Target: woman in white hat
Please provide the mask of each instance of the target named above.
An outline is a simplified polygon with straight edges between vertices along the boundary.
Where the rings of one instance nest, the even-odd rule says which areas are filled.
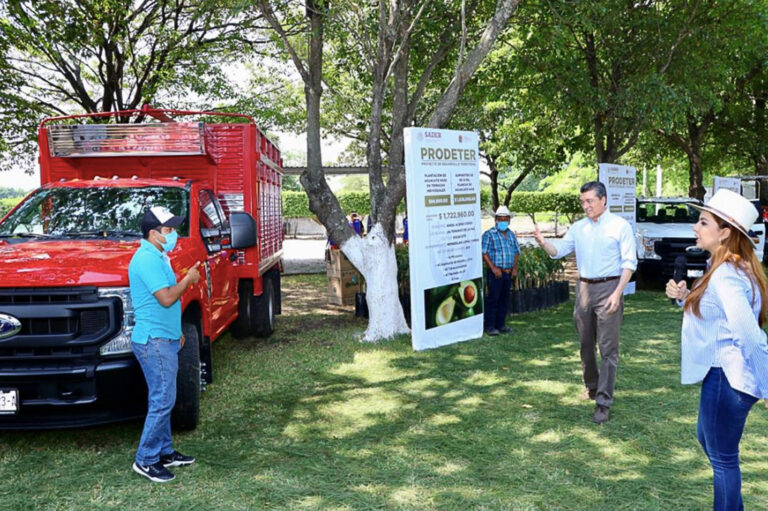
[[[754,243],[747,232],[759,214],[748,200],[732,191],[720,189],[705,206],[693,206],[701,211],[699,220],[693,228],[697,246],[712,254],[707,272],[688,290],[684,280],[679,283],[670,280],[666,287],[667,296],[676,299],[684,308],[681,337],[682,349],[682,384],[702,382],[697,431],[698,438],[712,465],[714,476],[714,511],[743,510],[739,456],[739,445],[748,413],[756,400],[768,397],[768,346],[762,326],[765,322],[768,287],[763,269],[754,252]]]

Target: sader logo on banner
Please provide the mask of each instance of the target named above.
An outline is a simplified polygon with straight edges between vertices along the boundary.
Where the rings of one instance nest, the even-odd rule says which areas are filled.
[[[409,238],[412,345],[418,351],[483,336],[483,286],[482,275],[478,138],[474,132],[414,128],[405,128],[405,152]]]

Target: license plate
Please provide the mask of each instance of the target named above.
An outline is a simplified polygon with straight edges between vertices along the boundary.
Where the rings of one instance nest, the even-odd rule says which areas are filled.
[[[15,414],[18,412],[19,396],[17,389],[0,389],[0,414],[6,415],[9,414]]]
[[[691,269],[687,270],[687,276],[690,278],[697,278],[702,276],[703,274],[703,270],[702,270]]]

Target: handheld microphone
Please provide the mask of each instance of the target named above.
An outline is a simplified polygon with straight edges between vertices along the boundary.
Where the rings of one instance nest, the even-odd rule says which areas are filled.
[[[677,283],[684,280],[687,274],[686,268],[687,266],[687,258],[684,254],[676,257],[674,264],[673,276],[673,280]],[[677,303],[675,299],[670,299],[673,304]]]

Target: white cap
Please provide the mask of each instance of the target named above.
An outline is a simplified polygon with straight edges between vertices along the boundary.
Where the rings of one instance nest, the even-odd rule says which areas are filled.
[[[504,205],[500,205],[497,209],[494,216],[496,217],[501,216],[506,216],[511,217],[512,215],[508,208]]]

